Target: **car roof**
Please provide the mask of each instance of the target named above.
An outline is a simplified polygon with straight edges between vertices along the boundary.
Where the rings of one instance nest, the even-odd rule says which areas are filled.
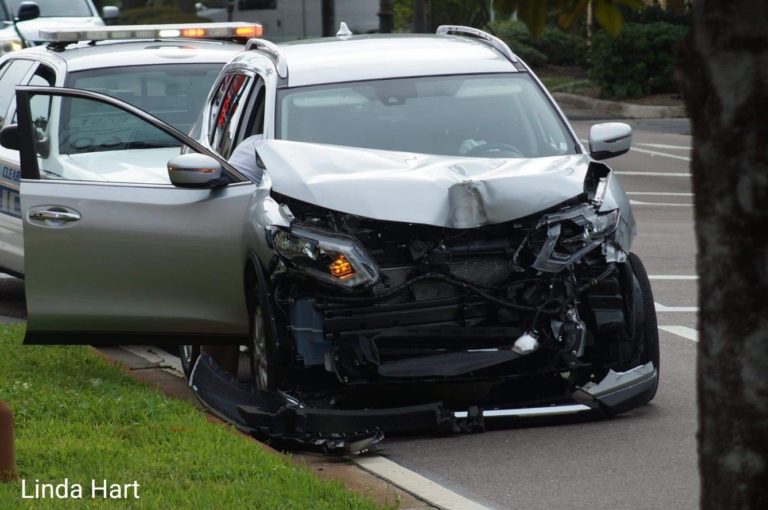
[[[375,34],[355,36],[344,39],[335,37],[291,42],[278,45],[279,49],[288,66],[288,85],[292,87],[328,83],[417,76],[480,73],[515,72],[516,68],[504,55],[485,43],[469,37],[410,34],[394,35]]]
[[[178,63],[224,63],[230,60],[234,54],[245,49],[242,45],[218,41],[175,39],[169,40],[121,41],[103,41],[95,44],[81,43],[70,45],[62,49],[56,49],[45,46],[39,46],[18,51],[11,54],[14,58],[23,58],[24,55],[35,56],[45,59],[55,55],[66,62],[68,72],[97,68]]]

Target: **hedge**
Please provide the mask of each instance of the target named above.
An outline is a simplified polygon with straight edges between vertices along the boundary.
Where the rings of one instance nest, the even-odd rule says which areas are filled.
[[[653,94],[677,92],[677,84],[674,77],[675,57],[679,43],[687,31],[687,27],[663,22],[646,24],[626,23],[615,40],[601,30],[594,34],[591,59],[590,78],[600,86],[602,95],[606,97],[619,99],[637,97]]]

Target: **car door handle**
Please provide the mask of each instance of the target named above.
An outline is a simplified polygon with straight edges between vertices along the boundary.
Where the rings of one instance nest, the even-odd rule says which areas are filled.
[[[29,212],[29,218],[32,220],[45,221],[68,222],[77,221],[81,219],[81,215],[76,212],[71,212],[56,210],[34,210]]]

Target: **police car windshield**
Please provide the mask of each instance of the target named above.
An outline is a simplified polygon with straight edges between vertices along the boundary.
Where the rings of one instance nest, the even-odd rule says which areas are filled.
[[[198,117],[208,93],[223,64],[219,63],[210,63],[194,64],[162,64],[95,69],[73,72],[68,75],[66,86],[93,91],[118,98],[139,108],[159,118],[184,133],[188,132]]]
[[[40,9],[40,17],[90,17],[95,16],[86,0],[34,0],[38,5]],[[8,6],[13,13],[18,12],[19,6],[24,0],[6,0]]]
[[[277,139],[439,155],[500,158],[557,156],[577,153],[576,143],[548,100],[527,73],[507,73],[503,74],[439,76],[354,82],[283,89],[278,99]]]

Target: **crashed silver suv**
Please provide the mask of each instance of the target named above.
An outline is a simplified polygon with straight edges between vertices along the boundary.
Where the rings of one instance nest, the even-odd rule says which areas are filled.
[[[636,227],[627,197],[604,160],[628,151],[631,139],[630,127],[616,123],[593,126],[587,150],[534,73],[497,38],[467,27],[441,27],[435,36],[349,36],[276,45],[256,38],[222,70],[190,139],[127,103],[93,92],[37,87],[18,87],[19,128],[5,128],[0,137],[20,145],[29,327],[28,342],[180,343],[191,386],[211,408],[245,428],[311,441],[335,433],[402,428],[477,429],[485,417],[620,412],[652,400],[658,384],[659,351],[652,292],[642,262],[630,251]],[[168,165],[167,183],[143,182],[141,177],[94,181],[65,175],[67,158],[106,174],[121,166],[128,150],[146,166]],[[98,145],[81,133],[98,126]],[[68,120],[77,111],[77,126]]]

